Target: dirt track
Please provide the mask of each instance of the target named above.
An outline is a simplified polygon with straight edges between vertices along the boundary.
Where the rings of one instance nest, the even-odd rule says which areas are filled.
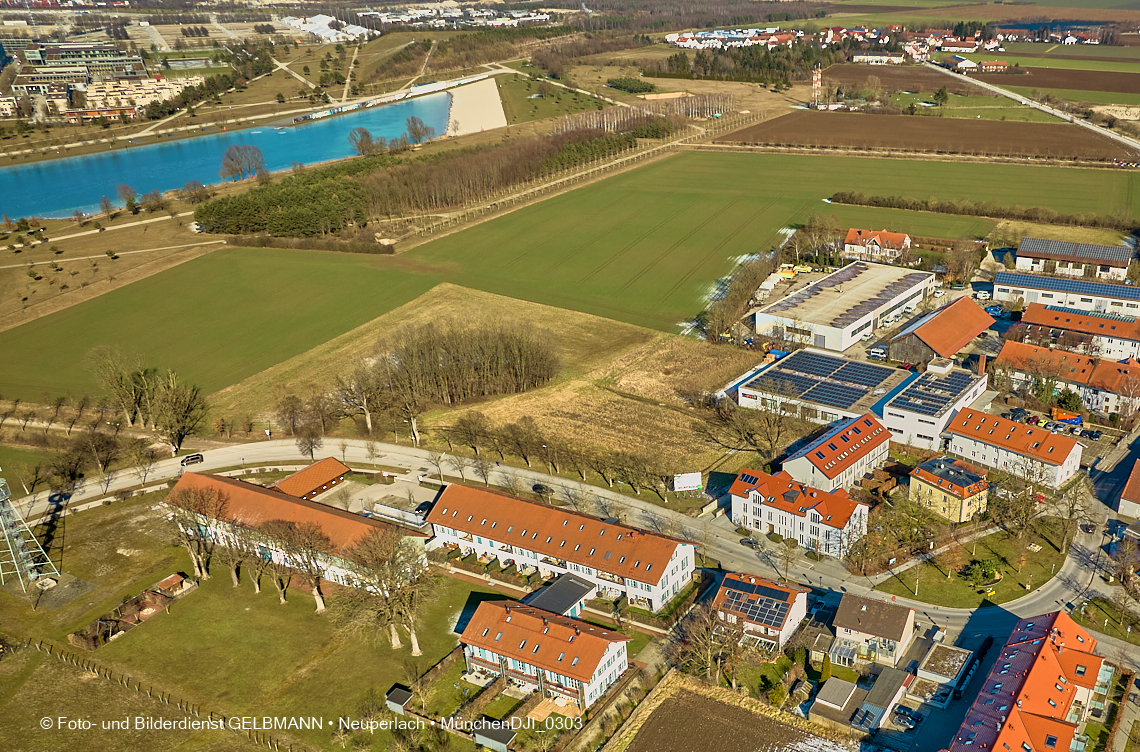
[[[1021,67],[1022,74],[980,74],[973,77],[990,84],[1005,87],[1013,86],[1125,93],[1140,93],[1140,74],[1120,72],[1028,67]]]
[[[1122,145],[1070,124],[1060,124],[969,120],[920,116],[886,115],[801,110],[785,116],[718,137],[714,142],[768,145],[830,147],[861,149],[887,149],[930,153],[1061,158],[1095,160],[1133,157]]]

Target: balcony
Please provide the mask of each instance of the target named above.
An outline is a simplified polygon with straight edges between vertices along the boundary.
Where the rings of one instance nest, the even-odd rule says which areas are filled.
[[[597,578],[602,580],[615,583],[624,586],[625,582],[624,578],[605,572],[599,569],[596,573]]]
[[[469,542],[473,542],[473,536],[468,533],[460,533],[457,537],[461,540]]]
[[[555,566],[560,567],[566,569],[566,564],[565,560],[561,560],[546,556],[545,556],[540,559],[540,562],[549,566]]]

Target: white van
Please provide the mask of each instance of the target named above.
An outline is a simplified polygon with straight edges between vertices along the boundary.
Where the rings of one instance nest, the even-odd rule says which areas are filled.
[[[979,300],[990,300],[992,297],[991,293],[987,291],[980,291],[976,293],[976,298]]]
[[[878,346],[867,349],[868,356],[875,359],[886,359],[888,354],[888,349],[884,346]]]

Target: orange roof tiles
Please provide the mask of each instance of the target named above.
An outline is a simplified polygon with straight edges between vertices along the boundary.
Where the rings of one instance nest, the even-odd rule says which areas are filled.
[[[989,328],[996,321],[969,297],[962,297],[944,306],[932,316],[914,330],[914,334],[939,355],[946,358],[952,357],[968,344],[981,332]]]
[[[878,232],[866,230],[851,228],[846,235],[845,244],[849,245],[866,246],[875,243],[884,248],[900,250],[908,246],[909,236],[904,233],[895,233],[884,230]]]
[[[479,647],[524,663],[587,683],[591,680],[611,643],[630,641],[630,637],[578,620],[520,604],[516,601],[482,601],[461,635],[461,643]]]
[[[968,408],[960,411],[946,427],[947,431],[1053,465],[1062,465],[1077,445],[1077,441],[1073,437],[1053,433],[1042,428],[1018,423]]]
[[[753,575],[738,573],[726,573],[713,600],[713,608],[728,613],[734,613],[742,617],[747,622],[760,623],[749,618],[745,612],[738,607],[726,606],[725,602],[731,590],[741,591],[741,587],[733,587],[734,583],[742,583],[746,602],[752,603],[770,601],[792,604],[799,595],[811,592],[809,588],[805,588],[790,584],[780,584],[765,578]],[[783,629],[791,612],[789,607],[784,613],[784,617],[779,625],[763,625],[779,631]],[[754,593],[749,589],[755,585],[761,585],[764,590]]]
[[[749,498],[754,490],[763,498],[763,504],[803,517],[807,517],[807,511],[813,509],[822,517],[822,524],[839,529],[844,528],[854,512],[863,503],[852,500],[846,490],[841,489],[828,493],[797,482],[785,471],[773,475],[744,468],[730,487],[730,495]]]
[[[1121,497],[1124,500],[1140,504],[1140,460],[1136,460]]]
[[[1039,303],[1031,303],[1023,313],[1021,321],[1028,326],[1062,330],[1134,341],[1140,341],[1140,319],[1130,316],[1126,317],[1097,315],[1073,309],[1060,309]]]
[[[630,526],[607,523],[596,517],[487,490],[455,484],[448,484],[427,516],[428,522],[525,549],[553,558],[568,561],[634,580],[654,584],[660,581],[678,545],[689,541],[644,531]]]
[[[305,497],[338,479],[350,471],[348,467],[334,458],[330,457],[319,461],[278,481],[273,487],[285,493],[298,497]]]
[[[788,460],[805,457],[824,475],[830,479],[836,478],[862,457],[891,440],[892,435],[877,419],[874,414],[869,413],[840,424],[835,431],[829,432],[794,455]]]
[[[935,457],[920,464],[909,475],[964,499],[987,489],[990,485],[985,479],[987,471],[973,466],[961,460],[951,460],[945,457]]]
[[[187,472],[178,481],[174,488],[208,488],[220,490],[226,494],[228,518],[251,528],[272,520],[282,520],[295,523],[309,522],[317,524],[340,552],[345,552],[370,531],[390,529],[396,526],[354,514],[319,503],[290,496],[278,491],[228,477]],[[410,530],[402,530],[408,536],[424,538],[425,534]]]
[[[1057,379],[1087,386],[1100,391],[1121,394],[1131,398],[1140,397],[1140,364],[1133,360],[1124,363],[1008,340],[993,363],[1030,374],[1040,373]]]
[[[992,751],[1008,749],[1017,752],[1027,748],[1033,752],[1058,752],[1068,749],[1077,727],[1065,720],[1074,701],[1077,687],[1093,688],[1104,660],[1094,653],[1096,640],[1064,613],[1054,612],[1020,620],[1000,653],[950,746],[950,752],[971,752],[969,748]],[[1048,737],[1057,737],[1050,745]]]

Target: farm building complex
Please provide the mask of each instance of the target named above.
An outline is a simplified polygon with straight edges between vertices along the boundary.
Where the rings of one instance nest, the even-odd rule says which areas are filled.
[[[995,276],[993,298],[998,302],[1028,305],[1034,303],[1064,307],[1089,312],[1123,313],[1127,315],[1140,315],[1140,287],[1026,274],[1014,272],[998,272]]]
[[[963,410],[957,414],[947,429],[950,434],[949,451],[971,463],[997,469],[1052,488],[1060,488],[1079,471],[1083,446],[1071,437],[1054,433],[1039,427],[1019,423],[979,411]]]
[[[887,458],[891,435],[872,413],[841,421],[818,438],[810,442],[783,462],[783,470],[788,473],[797,481],[828,492],[856,484],[863,475],[881,465]]]
[[[427,517],[435,535],[427,544],[432,549],[445,546],[475,553],[484,561],[498,559],[505,566],[507,562],[535,567],[544,578],[570,572],[597,587],[602,598],[626,597],[631,605],[657,612],[691,580],[695,562],[695,545],[687,541],[653,533],[583,514],[490,491],[453,484],[446,486]]]
[[[1098,245],[1033,238],[1022,238],[1016,256],[1016,270],[1021,271],[1065,275],[1077,277],[1094,277],[1105,280],[1123,282],[1133,257],[1133,251],[1130,247]]]
[[[920,272],[878,264],[855,262],[795,292],[781,300],[763,307],[755,313],[755,329],[758,334],[786,339],[829,350],[843,351],[855,344],[865,334],[875,330],[894,314],[915,308],[933,290],[934,274],[927,272]]]
[[[927,363],[936,358],[952,358],[972,341],[977,335],[991,326],[996,321],[969,297],[961,297],[918,319],[889,341],[890,358],[900,362]]]
[[[869,505],[852,499],[843,488],[829,493],[798,483],[786,471],[776,475],[745,469],[739,473],[729,490],[732,520],[742,527],[796,541],[804,548],[836,558],[845,556],[850,547],[865,535]]]
[[[1019,620],[1004,645],[949,747],[950,752],[973,752],[977,750],[1010,750],[1026,752],[1049,752],[1082,749],[1085,743],[1075,746],[1078,730],[1090,714],[1102,718],[1115,671],[1114,667],[1096,654],[1097,640],[1065,613],[1055,612]]]
[[[1023,313],[1021,321],[1026,327],[1026,342],[1048,346],[1055,344],[1067,350],[1072,350],[1116,360],[1140,357],[1140,321],[1136,316],[1102,312],[1089,312],[1070,308],[1032,303]]]

